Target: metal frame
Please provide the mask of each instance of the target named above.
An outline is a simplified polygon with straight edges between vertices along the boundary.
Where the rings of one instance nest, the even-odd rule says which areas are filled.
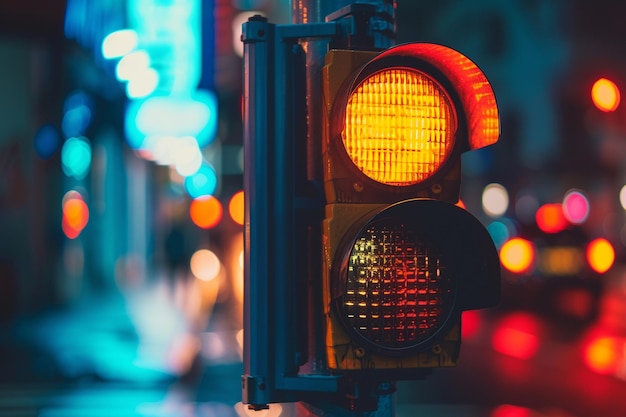
[[[335,22],[303,25],[275,25],[256,15],[244,24],[242,39],[244,43],[244,157],[245,164],[244,183],[245,194],[244,323],[244,374],[242,378],[243,402],[262,409],[269,403],[296,400],[290,391],[336,392],[338,377],[327,375],[299,375],[298,370],[305,360],[307,315],[306,308],[298,294],[306,290],[306,273],[302,266],[307,264],[307,249],[294,247],[306,241],[307,226],[323,214],[323,201],[307,191],[305,142],[306,138],[306,87],[304,83],[304,53],[297,42],[304,38],[330,38],[339,34],[339,25]]]
[[[385,8],[357,3],[342,8],[336,16],[330,16],[325,23],[280,25],[270,24],[263,16],[255,16],[243,25],[244,61],[244,186],[245,193],[244,264],[244,341],[242,387],[242,400],[253,409],[264,409],[268,403],[298,401],[322,393],[336,393],[344,389],[341,376],[331,375],[323,363],[311,365],[310,361],[320,361],[316,345],[325,341],[310,340],[315,332],[317,310],[322,308],[315,305],[316,286],[320,287],[317,305],[321,303],[321,276],[309,271],[315,262],[321,263],[319,228],[324,215],[324,196],[320,179],[309,178],[310,164],[316,161],[308,134],[312,124],[320,123],[309,103],[319,91],[308,91],[306,54],[301,46],[302,42],[324,41],[336,48],[356,46],[380,49],[391,46],[393,8],[383,1]]]

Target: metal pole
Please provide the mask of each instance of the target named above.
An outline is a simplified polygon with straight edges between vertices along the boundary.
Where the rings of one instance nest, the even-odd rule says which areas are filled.
[[[268,112],[270,92],[274,86],[269,84],[272,61],[268,39],[272,38],[273,26],[258,18],[249,22],[248,31],[254,35],[253,41],[245,42],[244,79],[244,112],[245,116],[244,143],[244,156],[247,173],[244,177],[246,226],[244,237],[244,243],[246,247],[244,263],[244,296],[247,301],[244,305],[244,337],[247,342],[244,346],[244,392],[246,403],[257,404],[266,404],[270,395],[264,387],[271,386],[271,381],[265,380],[274,364],[269,362],[274,346],[269,344],[273,330],[267,305],[270,295],[269,286],[271,247],[266,243],[272,221],[274,191],[271,185],[272,181],[271,168],[272,162],[272,145],[274,126]]]

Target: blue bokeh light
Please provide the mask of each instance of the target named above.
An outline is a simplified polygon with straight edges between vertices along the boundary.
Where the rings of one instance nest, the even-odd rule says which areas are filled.
[[[146,137],[183,137],[190,136],[195,137],[200,148],[208,145],[214,141],[217,133],[218,113],[218,105],[216,95],[209,91],[195,91],[189,96],[150,96],[145,99],[131,100],[128,105],[125,117],[125,128],[128,144],[135,149],[141,149]]]
[[[90,168],[91,162],[91,146],[88,140],[83,137],[71,137],[65,141],[61,152],[62,168],[65,174],[78,180],[82,180],[87,174]]]
[[[508,240],[513,237],[517,234],[517,227],[514,222],[510,218],[502,217],[497,220],[492,222],[487,226],[487,230],[489,233],[496,247],[499,248]]]
[[[91,98],[85,93],[81,91],[75,91],[66,98],[64,105],[64,111],[61,128],[64,135],[67,138],[84,135],[92,120],[92,113],[93,103]]]
[[[52,124],[46,124],[41,126],[35,134],[34,139],[34,144],[35,150],[38,156],[45,159],[49,158],[58,150],[60,143],[60,135],[57,129]]]
[[[187,192],[191,198],[196,198],[208,195],[213,195],[217,187],[217,176],[215,170],[210,166],[205,164],[201,166],[199,170],[192,175],[185,178],[184,185]]]

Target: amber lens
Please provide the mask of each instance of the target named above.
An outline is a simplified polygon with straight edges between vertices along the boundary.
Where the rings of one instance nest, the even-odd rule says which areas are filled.
[[[416,231],[401,222],[386,219],[370,223],[356,240],[349,255],[345,291],[342,304],[344,317],[352,328],[368,341],[379,347],[395,349],[412,347],[422,342],[432,335],[441,327],[446,309],[446,302],[451,291],[451,284],[441,252],[433,243],[427,240]]]
[[[424,73],[408,68],[390,68],[374,73],[361,82],[349,97],[346,110],[345,126],[342,135],[344,146],[353,163],[366,175],[377,182],[392,185],[406,186],[424,181],[437,171],[447,158],[452,150],[456,125],[455,115],[448,97],[438,83]]]

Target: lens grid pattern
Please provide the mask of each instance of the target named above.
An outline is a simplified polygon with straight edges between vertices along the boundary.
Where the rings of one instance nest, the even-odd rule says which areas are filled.
[[[342,135],[344,146],[353,163],[366,175],[376,181],[384,184],[406,186],[424,181],[437,171],[450,154],[453,144],[456,123],[448,97],[434,80],[420,72],[404,68],[391,68],[374,73],[364,80],[350,95],[346,110],[345,126]]]
[[[416,232],[402,224],[380,224],[372,223],[355,242],[350,255],[347,273],[347,283],[343,303],[345,317],[351,326],[366,339],[375,344],[387,348],[404,348],[412,346],[424,340],[431,335],[439,328],[442,318],[446,296],[450,291],[449,280],[438,249],[431,243],[423,241]]]

